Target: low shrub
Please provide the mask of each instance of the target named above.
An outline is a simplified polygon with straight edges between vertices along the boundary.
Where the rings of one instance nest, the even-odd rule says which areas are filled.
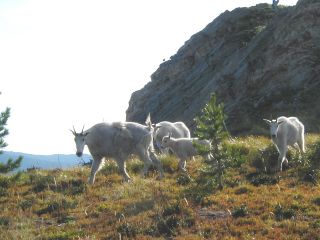
[[[73,216],[67,215],[63,215],[59,217],[57,221],[58,224],[67,223],[75,222],[76,218]]]
[[[282,206],[281,204],[277,204],[275,207],[274,211],[275,217],[277,221],[281,221],[286,219],[290,219],[294,217],[296,215],[296,211],[292,208],[291,207],[287,207],[287,208]]]
[[[205,206],[210,205],[210,200],[208,203],[207,197],[214,192],[215,189],[217,185],[216,180],[209,177],[203,177],[205,176],[201,177],[197,177],[194,183],[190,184],[185,190],[184,193],[187,198],[191,200],[196,204],[199,204],[204,207]]]
[[[8,195],[8,192],[6,188],[4,188],[0,187],[0,197],[4,197]]]
[[[173,155],[162,155],[161,157],[160,155],[160,160],[163,166],[163,170],[166,172],[171,174],[177,171],[178,171],[178,159]]]
[[[65,232],[53,233],[49,234],[46,238],[43,239],[48,240],[69,240],[78,239],[82,239],[81,237],[85,235],[82,231],[72,231],[68,232],[69,231]]]
[[[164,207],[162,215],[163,217],[170,216],[176,214],[180,214],[182,210],[182,208],[179,202],[176,202],[172,204],[168,204],[168,205]]]
[[[59,192],[70,195],[77,195],[82,194],[86,191],[87,187],[86,183],[81,179],[71,179],[73,180],[66,181],[62,181],[56,185],[58,186],[52,189],[55,190],[58,192]]]
[[[264,173],[255,172],[253,173],[247,174],[246,177],[249,182],[255,186],[264,185],[273,185],[279,183],[279,176],[275,175],[268,175]]]
[[[136,174],[140,174],[143,169],[144,163],[139,159],[134,159],[136,160],[128,161],[127,167],[128,171],[133,173]]]
[[[7,191],[12,184],[16,182],[19,178],[20,177],[20,173],[18,173],[11,176],[4,176],[0,175],[0,197],[4,197],[8,195],[8,191]]]
[[[177,178],[177,184],[182,185],[189,185],[187,184],[191,183],[192,179],[191,178],[187,173],[182,173],[184,174],[179,174]]]
[[[10,218],[5,216],[0,216],[0,226],[5,226],[5,227],[9,226],[10,222]]]
[[[6,189],[9,188],[10,184],[10,178],[6,176],[1,176],[0,174],[0,188]]]
[[[201,229],[200,235],[203,236],[204,239],[211,239],[212,234],[213,236],[214,229],[213,229],[210,227],[205,227],[202,231]]]
[[[126,222],[121,224],[117,227],[117,231],[120,235],[121,233],[121,237],[126,237],[130,239],[133,238],[135,238],[138,233],[139,233],[139,229],[133,225],[128,223],[129,222]]]
[[[146,227],[143,232],[145,235],[155,236],[159,236],[159,233],[157,227],[155,225],[151,225],[151,226]]]
[[[249,151],[248,147],[245,146],[236,142],[234,143],[225,142],[224,144],[223,142],[223,150],[224,148],[226,152],[226,156],[229,160],[226,163],[227,167],[236,168],[242,167],[240,166],[245,163],[246,163],[248,157]]]
[[[49,213],[50,214],[56,212],[58,213],[59,212],[63,210],[72,209],[73,209],[77,206],[77,202],[75,201],[68,201],[64,199],[60,200],[62,201],[54,201],[48,204],[46,207],[36,211],[37,214],[40,215]]]
[[[165,205],[161,214],[157,214],[154,218],[155,224],[149,227],[145,231],[150,235],[154,236],[158,236],[162,235],[166,237],[170,237],[175,236],[178,234],[179,227],[190,227],[195,225],[195,218],[192,211],[189,210],[191,209],[185,208],[179,201],[175,201],[166,205]]]
[[[317,205],[320,206],[320,197],[318,197],[314,199],[313,200],[312,202]]]
[[[196,221],[195,216],[194,216],[191,214],[185,214],[185,215],[181,220],[181,226],[189,228],[193,226],[194,226]]]
[[[165,218],[160,218],[158,222],[157,223],[157,229],[160,235],[171,236],[175,236],[176,234],[176,229],[179,225],[179,219],[177,216],[173,215],[172,215]]]
[[[318,220],[314,221],[314,222],[310,224],[311,227],[316,229],[320,229],[320,220]]]
[[[250,161],[251,166],[255,167],[258,171],[263,172],[274,172],[277,166],[278,158],[279,153],[278,152],[276,148],[273,144],[271,144],[266,147],[262,149],[259,149],[255,157]]]
[[[19,203],[19,207],[23,210],[25,211],[25,210],[29,209],[35,204],[36,200],[35,198],[28,198],[23,200]]]
[[[246,205],[242,205],[239,207],[235,207],[232,212],[232,215],[234,218],[243,217],[247,216],[249,213]]]
[[[302,170],[301,169],[300,175],[301,173],[302,179],[303,181],[310,182],[314,184],[316,184],[318,179],[319,179],[319,171],[312,169],[308,169],[310,168]]]
[[[304,181],[314,183],[312,184],[317,184],[320,177],[320,140],[317,140],[317,141],[310,145],[307,150],[306,154],[304,154],[302,159],[300,159],[298,167],[298,170],[300,178]]]
[[[240,187],[235,190],[235,194],[240,195],[241,194],[245,194],[249,192],[251,192],[251,190],[249,188],[245,187]]]
[[[32,190],[37,193],[44,191],[46,189],[50,189],[50,185],[55,184],[55,181],[54,176],[44,176],[37,174],[30,174],[29,179],[30,183],[33,185]]]
[[[306,156],[308,164],[310,169],[319,169],[320,167],[320,140],[318,140],[310,146],[307,152]]]
[[[104,165],[100,171],[101,173],[102,174],[106,176],[117,173],[119,173],[119,169],[115,161],[111,161],[110,160],[106,161]]]

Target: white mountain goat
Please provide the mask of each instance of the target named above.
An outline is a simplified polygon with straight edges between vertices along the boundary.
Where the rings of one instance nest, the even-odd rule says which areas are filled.
[[[300,151],[305,152],[304,129],[304,125],[295,117],[286,117],[282,116],[274,120],[262,119],[270,126],[270,130],[271,138],[279,153],[278,165],[278,169],[282,172],[282,166],[283,162],[289,163],[286,157],[287,149],[288,151],[288,146],[294,147]],[[298,148],[295,146],[298,145]]]
[[[161,162],[159,161],[154,153],[153,142],[153,130],[150,119],[148,116],[147,122],[147,126],[132,122],[114,123],[100,123],[95,125],[88,130],[77,133],[75,130],[71,130],[75,137],[74,139],[76,144],[77,150],[76,155],[81,158],[85,144],[86,144],[93,158],[89,183],[94,184],[95,176],[101,165],[103,158],[113,158],[116,162],[126,182],[129,181],[130,177],[127,172],[125,162],[131,154],[136,154],[144,163],[143,174],[145,175],[152,164],[156,166],[160,174],[159,178],[163,178],[164,176]]]
[[[164,121],[158,123],[154,125],[154,139],[156,143],[157,148],[163,153],[167,153],[167,149],[165,149],[162,145],[162,140],[164,136],[168,136],[170,133],[173,138],[190,138],[190,132],[187,126],[182,122],[174,122],[174,123],[166,121]]]
[[[194,156],[199,155],[198,151],[197,150],[194,145],[194,143],[198,144],[199,145],[203,145],[209,148],[211,147],[211,145],[210,141],[206,140],[200,140],[196,138],[177,138],[171,137],[171,134],[167,135],[169,136],[164,136],[162,140],[162,147],[165,148],[170,148],[176,156],[180,159],[179,164],[179,169],[185,172],[186,170],[186,160],[190,159]]]

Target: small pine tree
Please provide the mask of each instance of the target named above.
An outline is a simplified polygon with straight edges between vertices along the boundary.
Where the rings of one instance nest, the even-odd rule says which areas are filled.
[[[202,110],[200,115],[194,119],[196,124],[195,135],[200,139],[206,139],[210,141],[212,145],[211,149],[204,149],[199,146],[196,146],[201,153],[205,153],[210,154],[211,158],[204,160],[208,164],[204,170],[205,174],[206,173],[213,177],[215,177],[219,188],[222,189],[223,185],[222,180],[225,169],[227,159],[222,148],[222,141],[227,138],[228,134],[225,128],[225,124],[224,124],[226,117],[224,113],[223,108],[224,108],[222,103],[218,104],[217,99],[215,94],[212,95],[209,101]]]
[[[8,128],[7,130],[6,127],[7,121],[10,116],[10,108],[6,108],[6,110],[5,111],[0,113],[0,154],[3,154],[3,151],[1,149],[5,148],[7,145],[7,144],[3,138],[9,134]],[[0,163],[0,173],[7,173],[19,167],[21,163],[22,159],[22,156],[15,160],[9,159],[8,159],[7,163]]]

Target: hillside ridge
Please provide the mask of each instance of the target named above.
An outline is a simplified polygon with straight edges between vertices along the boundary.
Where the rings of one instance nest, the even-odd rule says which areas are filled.
[[[9,158],[16,159],[20,156],[24,157],[23,158],[20,167],[15,170],[20,171],[26,170],[33,167],[38,168],[47,169],[64,168],[62,169],[75,167],[90,161],[91,156],[87,154],[83,154],[82,158],[78,158],[75,154],[46,154],[48,155],[32,154],[19,152],[9,151],[4,151],[0,156],[0,162],[5,164]]]
[[[280,7],[276,12],[267,4],[261,4],[248,8],[239,8],[223,13],[210,23],[201,31],[193,35],[168,61],[161,63],[158,69],[152,74],[151,79],[144,87],[132,94],[126,114],[127,121],[144,122],[146,115],[150,112],[154,123],[165,120],[174,121],[184,121],[189,127],[194,128],[194,118],[199,114],[201,109],[208,101],[214,91],[217,95],[219,101],[224,103],[226,113],[228,117],[227,124],[230,131],[234,134],[262,134],[267,132],[262,118],[270,118],[282,115],[295,115],[305,124],[307,132],[316,132],[320,130],[318,119],[320,115],[319,107],[320,101],[318,94],[320,87],[319,75],[320,71],[320,1],[300,0],[295,7]]]

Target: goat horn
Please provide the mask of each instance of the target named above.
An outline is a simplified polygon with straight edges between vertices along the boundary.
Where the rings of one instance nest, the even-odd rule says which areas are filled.
[[[81,132],[81,134],[83,134],[84,128],[84,124]]]
[[[73,125],[73,130],[70,129],[70,131],[74,134],[72,135],[76,135],[76,132],[74,127]]]
[[[145,121],[145,124],[149,126],[151,126],[152,125],[151,120],[150,111]]]
[[[263,119],[264,121],[270,123],[271,121],[267,119]]]

